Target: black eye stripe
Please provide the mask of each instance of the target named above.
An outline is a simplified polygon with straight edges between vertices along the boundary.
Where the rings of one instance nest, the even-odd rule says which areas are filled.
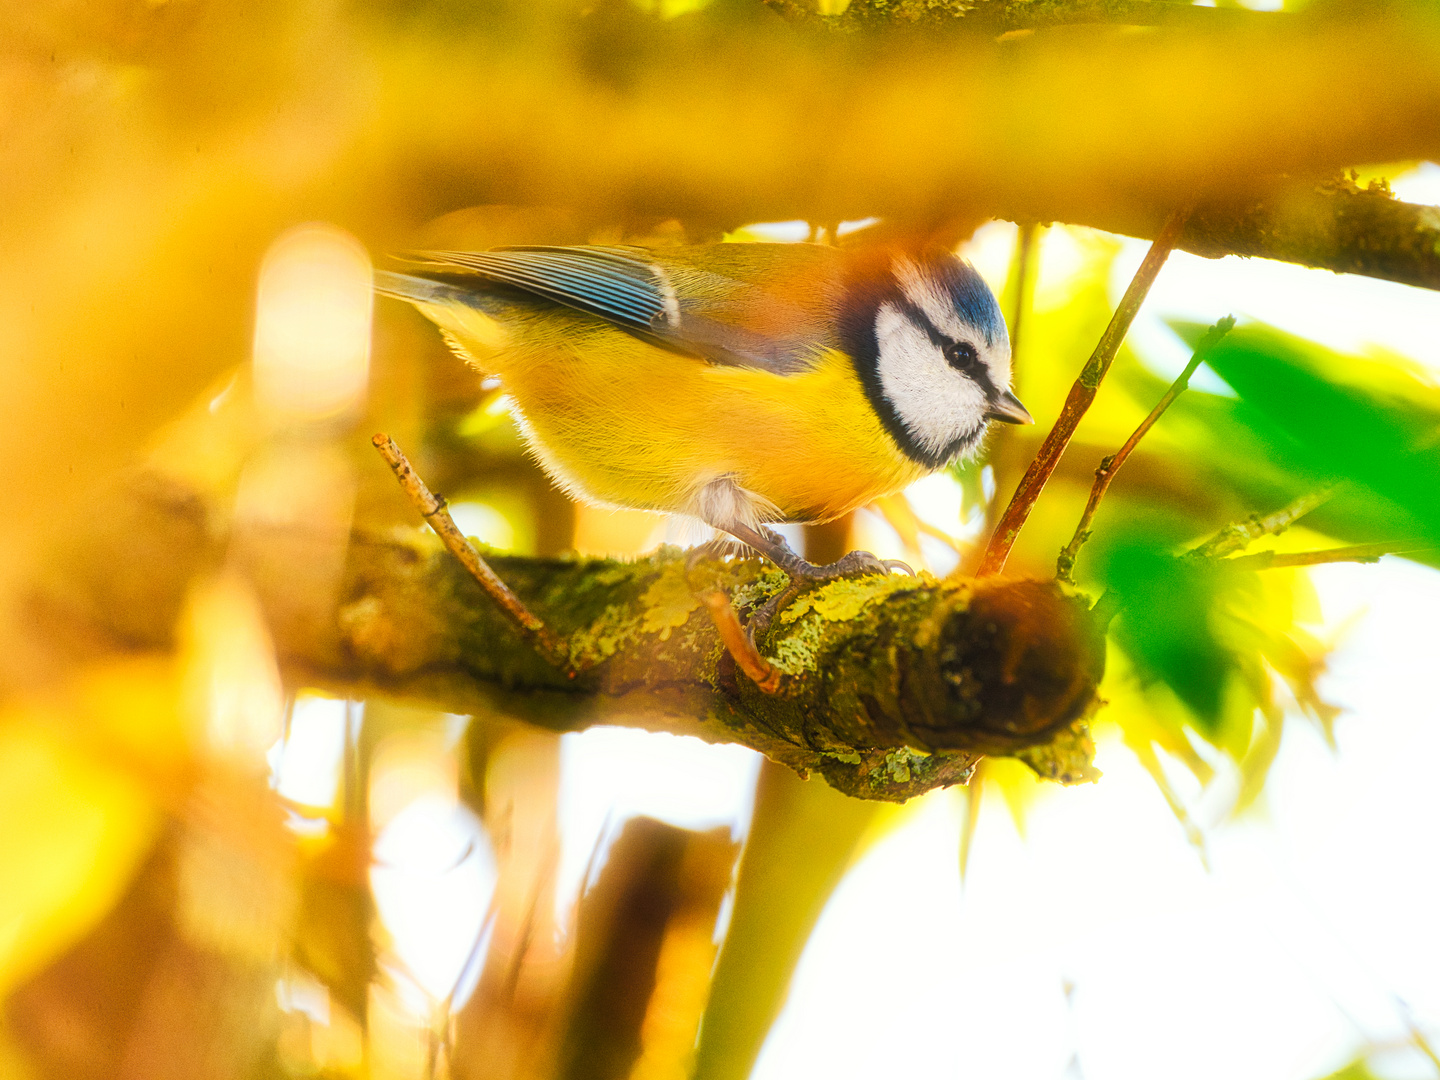
[[[957,346],[970,344],[954,342],[935,327],[925,312],[906,298],[899,301],[904,314],[916,325],[925,331],[931,341],[957,370],[961,370],[979,386],[987,400],[993,401],[997,396],[997,390],[991,378],[987,366],[979,361],[978,353],[971,344],[972,362],[960,366],[951,358],[952,352]]]
[[[891,268],[878,272],[873,265],[865,264],[847,280],[844,295],[836,310],[837,336],[844,351],[849,354],[866,395],[887,433],[907,457],[933,470],[964,454],[973,452],[989,426],[982,420],[974,428],[957,434],[953,441],[939,449],[918,444],[885,391],[880,377],[880,346],[877,322],[881,309],[888,305],[927,335],[940,351],[953,342],[940,332],[904,293]],[[983,336],[987,348],[1005,335],[1003,319],[989,289],[970,266],[948,255],[926,261],[952,299],[961,322]],[[991,402],[998,396],[984,364],[975,364],[968,374]]]

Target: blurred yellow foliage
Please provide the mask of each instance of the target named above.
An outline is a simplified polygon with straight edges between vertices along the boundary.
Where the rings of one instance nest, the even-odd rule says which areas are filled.
[[[7,885],[0,892],[0,992],[7,992],[88,931],[114,904],[154,842],[161,824],[161,809],[152,786],[155,778],[116,765],[116,748],[132,754],[156,743],[156,731],[165,731],[164,715],[177,716],[176,685],[172,666],[144,663],[92,675],[89,688],[101,695],[98,714],[73,701],[7,708],[0,716],[0,821],[0,862]]]
[[[557,902],[559,738],[483,712],[458,747],[445,714],[373,698],[345,720],[334,803],[310,807],[271,789],[296,687],[323,684],[276,661],[276,623],[305,626],[338,583],[352,521],[372,529],[415,522],[363,440],[374,427],[389,429],[492,540],[522,554],[633,554],[665,535],[655,516],[571,506],[525,456],[499,390],[482,388],[409,312],[379,311],[369,362],[367,258],[412,247],[767,239],[753,221],[799,221],[814,239],[833,240],[842,221],[884,216],[886,229],[956,241],[993,216],[1062,222],[1038,231],[1029,287],[1005,290],[1005,313],[1024,312],[1016,388],[1045,431],[1109,316],[1118,239],[1068,220],[1146,235],[1170,208],[1197,199],[1261,198],[1344,165],[1432,153],[1440,89],[1440,25],[1431,11],[1359,4],[1312,22],[1229,22],[1183,34],[1104,25],[1030,34],[826,34],[741,0],[217,3],[212,0],[18,0],[0,12],[0,409],[7,467],[0,512],[0,993],[14,1013],[0,1042],[0,1074],[128,1079],[163,1061],[178,1075],[548,1077],[568,1023],[576,937],[604,933]],[[638,1009],[635,1080],[677,1076],[692,1062],[696,1022],[712,995],[699,1057],[711,1076],[743,1076],[782,1002],[793,961],[839,875],[908,811],[860,803],[767,765],[725,952],[715,965],[712,930],[735,856],[730,839],[656,831],[688,860],[671,883],[672,918],[648,929],[657,994]],[[1193,794],[1225,778],[1233,814],[1259,799],[1288,714],[1305,713],[1328,733],[1335,714],[1315,689],[1329,647],[1303,570],[1240,575],[1216,588],[1204,625],[1232,660],[1211,718],[1125,650],[1112,649],[1099,730],[1126,743],[1155,778],[1198,846],[1206,828]],[[469,1002],[423,999],[371,897],[373,837],[425,793],[473,808],[495,850],[496,878]],[[1228,398],[1190,391],[1121,473],[1079,564],[1082,586],[1104,588],[1104,537],[1164,516],[1174,552],[1307,478],[1262,461]],[[64,561],[79,539],[129,540],[111,499],[139,468],[212,544],[175,614],[134,587],[116,642],[93,642],[75,615],[91,584]],[[1126,350],[1015,550],[1013,571],[1048,579],[1099,461],[1129,435],[1164,385]],[[1315,356],[1322,375],[1433,426],[1440,396],[1403,358]],[[970,830],[991,791],[1017,819],[1048,787],[1016,760],[985,760],[969,796]],[[1007,429],[991,445],[991,520],[1034,452],[1039,436]],[[914,559],[927,539],[955,549],[961,522],[927,523],[914,505],[894,499],[880,509]],[[1259,545],[1300,551],[1349,537],[1373,503]],[[684,590],[662,597],[668,627],[694,608]],[[273,261],[319,238],[311,261]],[[157,567],[180,554],[163,545],[141,555]],[[846,0],[819,0],[819,15],[841,15]]]

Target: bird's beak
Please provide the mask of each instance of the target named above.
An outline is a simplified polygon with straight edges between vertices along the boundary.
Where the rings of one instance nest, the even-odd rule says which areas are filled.
[[[1034,424],[1034,419],[1020,401],[1010,391],[1003,391],[991,402],[985,415],[987,419],[1013,424]]]

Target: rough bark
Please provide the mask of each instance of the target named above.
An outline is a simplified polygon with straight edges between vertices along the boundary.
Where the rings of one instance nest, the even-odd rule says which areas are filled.
[[[1440,289],[1440,208],[1396,200],[1383,185],[1361,188],[1351,180],[1342,178],[1300,185],[1272,196],[1196,207],[1176,247],[1209,258],[1237,255],[1268,258],[1339,272],[1359,274],[1432,289]],[[1149,238],[1159,225],[1098,214],[1082,223]]]
[[[32,613],[49,629],[55,653],[169,648],[190,581],[227,560],[247,572],[268,615],[279,660],[290,681],[358,696],[385,694],[416,698],[455,712],[501,711],[558,731],[615,722],[745,744],[803,773],[819,772],[836,788],[859,797],[899,800],[966,779],[979,754],[1019,755],[1043,775],[1068,783],[1093,778],[1087,725],[1104,665],[1104,638],[1082,597],[1050,582],[952,582],[893,576],[836,581],[801,596],[782,610],[760,647],[787,674],[780,693],[767,696],[735,670],[695,592],[697,584],[725,587],[743,612],[785,585],[782,574],[755,559],[706,564],[687,572],[683,553],[671,548],[637,561],[495,557],[493,568],[565,640],[581,675],[572,682],[538,656],[435,539],[419,532],[352,534],[340,579],[307,555],[305,531],[291,527],[229,539],[217,535],[202,503],[152,484],[104,514],[105,527],[78,539],[32,599]]]
[[[913,26],[995,33],[1022,31],[1057,26],[1104,23],[1132,25],[1234,25],[1276,18],[1274,14],[1235,8],[1198,7],[1186,0],[852,0],[840,14],[822,15],[813,0],[763,0],[768,6],[790,19],[802,22],[816,21],[841,30],[871,29],[876,27]]]
[[[1191,215],[1177,248],[1212,259],[1229,255],[1265,257],[1338,272],[1355,273],[1430,288],[1440,288],[1440,208],[1396,201],[1383,183],[1363,188],[1347,177],[1287,183],[1273,174],[1249,198],[1232,195],[1204,202]],[[1186,27],[1209,33],[1279,32],[1283,37],[1306,21],[1285,14],[1200,6],[1177,0],[852,0],[840,14],[820,15],[813,0],[765,0],[766,4],[797,24],[848,32],[887,30],[909,27],[988,34],[1021,34],[1051,27],[1096,24]],[[1001,196],[991,212],[1017,220],[1056,221],[1090,225],[1145,238],[1154,238],[1169,208],[1140,209],[1120,201],[1093,211],[1065,212],[1045,199],[1033,204]],[[1334,32],[1344,21],[1320,11],[1308,29]],[[1205,180],[1197,178],[1196,191],[1204,191]]]

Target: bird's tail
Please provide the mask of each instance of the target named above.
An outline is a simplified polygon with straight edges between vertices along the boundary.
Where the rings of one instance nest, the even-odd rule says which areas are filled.
[[[451,284],[422,277],[376,269],[373,273],[374,288],[377,293],[417,304],[442,305],[459,303],[475,307],[477,292]]]
[[[424,315],[437,325],[446,341],[462,359],[484,373],[494,374],[496,354],[508,343],[507,323],[515,308],[496,293],[418,276],[376,269],[372,275],[376,293],[410,302]]]

